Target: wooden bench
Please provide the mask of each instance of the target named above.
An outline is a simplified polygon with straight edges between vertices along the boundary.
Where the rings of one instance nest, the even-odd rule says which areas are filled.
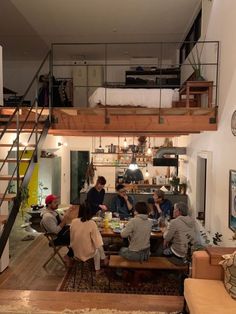
[[[188,265],[176,265],[171,262],[165,257],[150,257],[148,261],[141,262],[135,261],[131,261],[127,260],[120,256],[115,255],[111,255],[110,258],[109,263],[109,267],[112,268],[117,268],[137,270],[171,270],[176,271],[187,272],[188,270]],[[109,291],[111,287],[110,284],[110,275],[109,273],[108,279],[108,283]],[[182,288],[182,284],[184,283],[181,283],[181,290]]]
[[[127,260],[120,256],[115,255],[111,255],[110,258],[109,263],[109,267],[112,268],[116,268],[137,269],[159,269],[178,270],[185,271],[188,269],[188,265],[176,265],[171,262],[165,257],[150,257],[148,261],[145,261],[141,263],[137,261],[131,261]]]

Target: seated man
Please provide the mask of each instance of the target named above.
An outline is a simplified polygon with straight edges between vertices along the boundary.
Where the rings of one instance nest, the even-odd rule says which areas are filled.
[[[121,232],[121,237],[124,238],[128,237],[129,241],[129,248],[122,247],[119,253],[121,256],[129,260],[138,261],[148,260],[150,253],[150,238],[152,226],[152,221],[148,217],[148,208],[146,202],[138,202],[135,206],[135,217],[128,222],[125,227]]]
[[[196,238],[197,230],[195,222],[193,218],[189,216],[189,211],[187,206],[184,202],[179,202],[174,205],[174,219],[170,223],[167,229],[164,233],[163,238],[164,236],[164,245],[163,243],[164,249],[163,254],[167,256],[173,256],[179,259],[185,260],[186,256],[187,256],[188,246],[190,240],[192,245],[196,244]]]
[[[106,211],[107,209],[106,205],[103,204],[105,192],[104,187],[106,183],[106,179],[102,176],[98,176],[95,186],[90,189],[87,195],[87,202],[92,212],[93,216],[96,215],[99,210]]]
[[[100,260],[104,260],[105,265],[109,261],[106,259],[103,247],[103,241],[100,233],[96,224],[92,219],[92,213],[89,207],[86,203],[80,205],[79,212],[79,216],[72,221],[70,231],[70,238],[71,238],[70,242],[75,256],[82,261],[86,261],[91,258],[94,258],[94,263],[96,274],[100,274]]]
[[[167,199],[165,199],[165,195],[163,191],[159,190],[155,190],[153,194],[153,198],[148,199],[148,203],[151,204],[152,208],[150,214],[149,212],[149,217],[153,219],[157,219],[163,216],[164,217],[171,217],[172,215],[172,203]]]
[[[129,218],[132,214],[133,204],[133,200],[131,197],[126,194],[125,186],[122,184],[118,184],[116,187],[117,195],[112,199],[111,206],[111,212],[122,219],[127,218]]]
[[[46,208],[42,213],[42,218],[41,223],[44,228],[48,233],[52,233],[56,235],[54,242],[55,245],[70,245],[70,234],[69,225],[67,225],[67,224],[69,220],[69,212],[66,212],[64,216],[59,215],[56,211],[58,208],[58,200],[57,202],[58,197],[52,194],[47,196],[45,200]],[[73,252],[71,248],[70,247],[67,254],[64,258],[68,266],[71,266],[71,264],[73,256]]]

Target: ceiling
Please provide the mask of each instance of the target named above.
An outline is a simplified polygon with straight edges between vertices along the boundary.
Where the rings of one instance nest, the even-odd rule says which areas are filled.
[[[5,60],[25,60],[42,58],[50,47],[51,43],[75,43],[82,42],[87,43],[91,42],[96,43],[143,42],[179,41],[183,40],[200,6],[201,0],[95,0],[42,0],[38,1],[26,0],[0,0],[0,41],[3,47],[3,55]],[[116,45],[107,49],[111,56],[120,57],[125,55],[131,57],[142,55],[148,56],[157,54],[160,48],[142,45],[132,48],[128,45],[122,46]],[[81,55],[88,58],[96,57],[94,46],[87,47],[61,49],[58,53],[62,58],[66,56],[65,51],[69,58]],[[104,46],[97,49],[104,55]]]

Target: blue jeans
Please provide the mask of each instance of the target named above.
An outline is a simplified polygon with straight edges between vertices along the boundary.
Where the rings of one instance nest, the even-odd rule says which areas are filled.
[[[137,261],[144,262],[142,261],[148,260],[149,256],[150,256],[150,252],[149,248],[147,248],[141,251],[130,251],[129,248],[123,247],[122,247],[119,252],[119,255],[128,260]]]

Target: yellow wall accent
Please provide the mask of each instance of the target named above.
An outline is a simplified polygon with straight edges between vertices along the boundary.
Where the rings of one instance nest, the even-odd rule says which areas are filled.
[[[38,169],[39,171],[38,162],[35,166],[34,170],[30,179],[28,186],[29,192],[29,196],[28,203],[29,207],[34,204],[37,204],[38,202]],[[24,175],[28,166],[28,163],[20,163],[20,167],[19,169],[20,175]],[[22,157],[23,158],[31,158],[33,154],[33,152],[32,150],[29,150],[25,151]]]

